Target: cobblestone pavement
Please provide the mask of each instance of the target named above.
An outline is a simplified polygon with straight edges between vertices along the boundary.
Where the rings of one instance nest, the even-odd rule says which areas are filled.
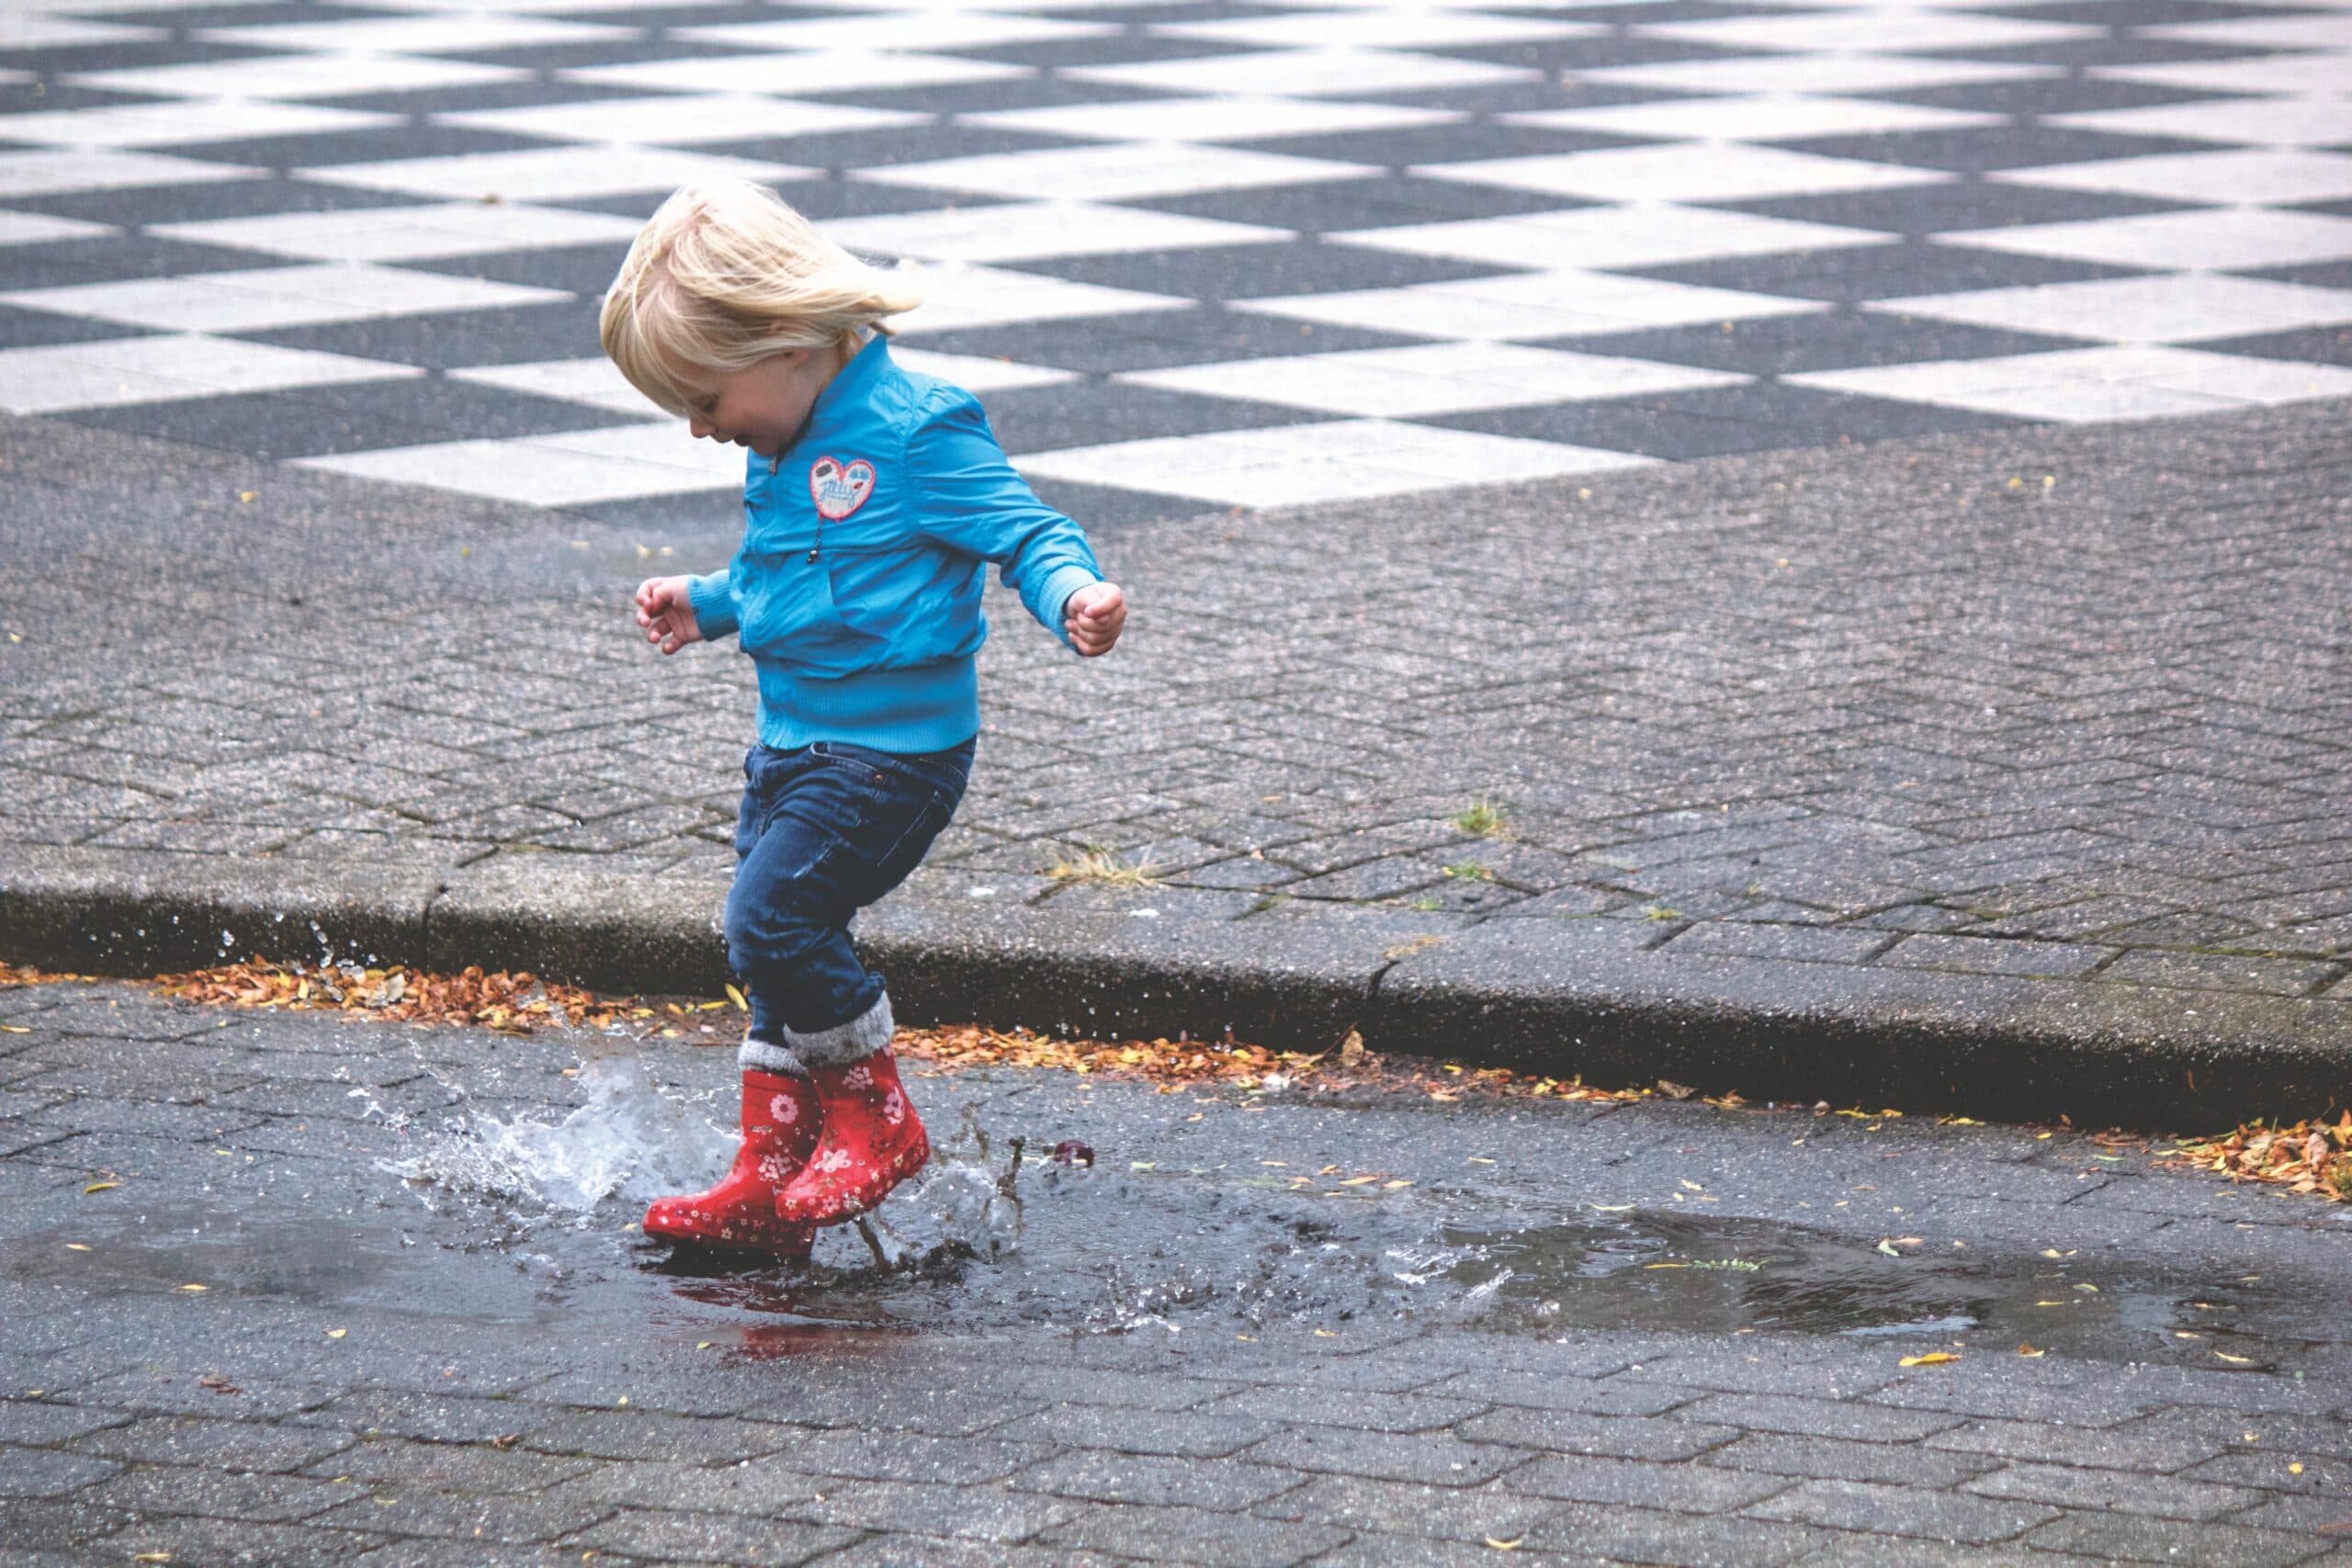
[[[2099,0],[2017,6],[1743,0],[1511,0],[1490,6],[1180,0],[860,0],[807,7],[744,0],[380,0],[380,4],[37,0],[0,17],[0,408],[650,525],[731,510],[738,455],[692,444],[595,359],[594,305],[635,223],[676,183],[711,173],[772,181],[854,247],[927,264],[934,298],[908,321],[910,358],[985,393],[1006,446],[1051,499],[1090,522],[1425,491],[1735,452],[2031,423],[2155,418],[2352,392],[2352,20],[2341,4]]]
[[[1102,545],[1141,606],[1115,659],[1080,664],[1001,604],[975,792],[922,873],[888,908],[1074,922],[1162,955],[1316,929],[1363,934],[1410,975],[1482,935],[1582,965],[1633,953],[1690,974],[1769,962],[1859,993],[1900,976],[1999,976],[2031,996],[2128,995],[2170,1016],[2266,998],[2341,1042],[2352,933],[2342,612],[2348,539],[2341,421],[2326,410],[2226,417],[2142,431],[2011,434],[1839,453],[1768,455],[1484,497],[1441,520],[1404,505],[1123,528]],[[701,567],[728,541],[457,502],[26,422],[7,431],[8,629],[0,827],[22,867],[41,845],[82,866],[214,863],[332,883],[379,873],[435,878],[590,868],[600,910],[661,894],[700,912],[719,900],[752,695],[731,647],[658,660],[632,638],[620,597],[648,560]],[[1091,847],[1158,886],[1068,875]],[[70,632],[48,624],[40,604],[74,604]]]
[[[915,1080],[935,1129],[973,1156],[957,1122],[1039,1148],[1082,1138],[1095,1163],[1023,1171],[1026,1241],[994,1261],[934,1253],[919,1276],[884,1273],[837,1231],[807,1275],[675,1269],[624,1228],[649,1179],[591,1208],[534,1194],[484,1152],[526,1147],[543,1195],[564,1152],[634,1160],[693,1139],[685,1125],[632,1141],[630,1113],[677,1102],[723,1111],[731,1054],[664,1045],[643,1066],[671,1101],[630,1076],[634,1046],[179,1008],[128,986],[41,987],[0,996],[0,1562],[16,1568],[122,1562],[530,1565],[601,1561],[755,1564],[1429,1563],[1515,1561],[1697,1564],[2301,1563],[2352,1558],[2352,1365],[2341,1210],[2156,1168],[2143,1154],[2062,1133],[1674,1105],[1306,1103],[1004,1069]],[[950,1235],[918,1199],[884,1211],[910,1255]]]

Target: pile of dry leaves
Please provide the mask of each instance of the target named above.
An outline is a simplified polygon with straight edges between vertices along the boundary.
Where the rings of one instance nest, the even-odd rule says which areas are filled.
[[[2336,1122],[2306,1121],[2282,1126],[2249,1123],[2221,1138],[2180,1141],[2165,1157],[2165,1163],[2225,1174],[2235,1179],[2285,1186],[2294,1192],[2315,1194],[2338,1202],[2352,1198],[2352,1111],[2345,1111]]]

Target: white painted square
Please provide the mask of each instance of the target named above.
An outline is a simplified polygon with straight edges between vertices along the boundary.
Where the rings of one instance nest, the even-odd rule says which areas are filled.
[[[944,380],[978,394],[1067,383],[1082,378],[1072,372],[1003,359],[933,352],[894,345],[889,352],[894,361],[906,371]]]
[[[743,54],[646,62],[556,72],[558,79],[634,89],[789,96],[801,93],[836,92],[854,87],[878,90],[1001,81],[1035,74],[1029,68],[931,54],[833,51],[804,53]]]
[[[1001,263],[1045,257],[1172,250],[1290,239],[1288,231],[1076,201],[1041,201],[836,220],[822,225],[825,235],[861,254],[970,263]]]
[[[308,54],[117,69],[69,74],[62,79],[71,85],[177,97],[290,100],[444,89],[528,79],[529,71],[453,61],[358,54]]]
[[[340,165],[305,171],[307,177],[327,184],[461,200],[560,201],[639,191],[669,190],[700,177],[735,177],[767,183],[793,179],[814,172],[793,166],[673,149],[612,146],[575,146]]]
[[[1363,420],[1147,440],[1029,455],[1019,465],[1028,474],[1178,495],[1216,505],[1277,506],[1351,500],[1643,466],[1651,461],[1634,455],[1376,420]]]
[[[131,325],[181,332],[235,333],[371,318],[545,302],[571,298],[560,291],[357,265],[328,265],[232,272],[17,291],[0,295],[0,302]]]
[[[1203,143],[1411,128],[1468,120],[1467,114],[1374,104],[1262,96],[1199,96],[1056,107],[958,115],[958,122],[998,129],[1109,141]]]
[[[2128,134],[2184,137],[2222,142],[2288,147],[2352,145],[2352,97],[2306,95],[2269,98],[2234,98],[2045,117],[2043,124]],[[2352,78],[2352,62],[2346,62],[2346,75]]]
[[[2006,182],[2043,187],[2143,196],[2191,202],[2289,204],[2335,199],[2352,195],[2352,156],[2290,149],[2266,148],[2152,155],[2012,171],[1997,176]]]
[[[1112,202],[1216,190],[1258,188],[1359,177],[1379,172],[1366,165],[1226,148],[1170,143],[1129,143],[993,154],[865,169],[857,176],[870,182],[1022,197],[1046,190],[1063,199]]]
[[[1605,201],[1708,202],[1881,189],[1951,181],[1951,175],[1875,163],[1723,142],[1678,143],[1437,164],[1415,171],[1428,177]]]
[[[424,17],[274,23],[199,29],[192,35],[199,41],[230,43],[249,47],[340,54],[456,54],[619,39],[636,36],[635,29],[479,12],[466,14],[446,13]]]
[[[170,35],[161,28],[91,21],[12,6],[0,9],[0,50],[11,51],[61,48],[164,39]]]
[[[1868,94],[1909,91],[1924,87],[2041,79],[2064,75],[2064,67],[1912,58],[1888,54],[1838,53],[1744,56],[1600,68],[1578,73],[1582,81],[1694,92],[1807,94]]]
[[[610,215],[507,203],[465,202],[429,206],[288,213],[153,226],[151,232],[180,240],[225,245],[316,261],[401,262],[522,249],[605,243],[625,245],[640,226],[633,220]]]
[[[614,438],[598,446],[561,446],[554,436],[518,440],[469,440],[299,459],[297,466],[537,506],[557,507],[655,495],[740,489],[745,462],[738,448],[711,448],[724,457],[696,461],[690,440],[681,424],[665,423],[585,434]]]
[[[1268,402],[1325,412],[1382,418],[1414,418],[1443,413],[1682,390],[1745,382],[1749,378],[1660,363],[1494,343],[1458,343],[1220,363],[1123,374],[1114,379],[1183,392]]]
[[[1511,114],[1498,117],[1505,123],[1680,141],[1734,141],[1751,143],[1833,135],[1872,134],[2003,124],[2006,117],[1863,98],[1786,94],[1753,94]]]
[[[305,135],[374,128],[402,123],[402,117],[261,100],[202,99],[7,115],[6,128],[9,141],[59,147],[111,148],[153,147],[258,137]]]
[[[2145,268],[2246,270],[2352,257],[2352,219],[2313,213],[2250,208],[2220,208],[2074,222],[1996,229],[1950,237],[1946,243]]]
[[[1690,21],[1641,23],[1642,34],[1736,49],[1801,52],[1837,52],[1863,45],[1873,51],[1898,53],[1942,50],[1993,50],[2105,36],[2104,27],[1894,6],[1859,9],[1839,8],[1791,16],[1745,16]]]
[[[1059,74],[1072,79],[1179,93],[1284,96],[1314,97],[1377,93],[1395,93],[1541,80],[1540,71],[1410,52],[1331,48],[1275,51],[1255,53],[1102,66],[1061,68]]]
[[[775,20],[673,29],[669,36],[681,41],[763,51],[886,50],[903,40],[933,52],[976,51],[1010,45],[1111,36],[1121,30],[1114,24],[1061,20],[977,11],[943,11],[916,18],[863,16],[787,16]]]
[[[2188,273],[1956,293],[1878,301],[1868,309],[1888,313],[2127,344],[2164,344],[2263,333],[2352,321],[2352,291],[2213,275]]]
[[[629,384],[609,359],[600,355],[578,359],[451,369],[446,373],[449,378],[649,418],[660,412],[635,388]]]
[[[1511,42],[1590,37],[1608,33],[1606,25],[1402,6],[1378,9],[1338,9],[1222,20],[1160,23],[1151,28],[1155,35],[1274,48],[1317,49],[1334,47],[1385,49],[1463,48]]]
[[[1566,270],[1381,289],[1229,301],[1227,310],[1452,340],[1521,341],[1816,312],[1828,307],[1817,303],[1594,272]]]
[[[944,264],[925,269],[921,277],[927,292],[922,305],[893,320],[902,332],[951,331],[1037,321],[1070,319],[1189,307],[1190,299],[1080,283],[983,266]]]
[[[198,336],[153,336],[0,350],[0,409],[22,414],[413,377],[422,370],[351,357]]]
[[[1634,203],[1590,207],[1488,219],[1401,226],[1330,234],[1327,239],[1385,250],[1548,270],[1631,268],[1713,258],[1894,243],[1890,235],[1868,231],[1663,203]]]
[[[2115,347],[1952,362],[1799,374],[1783,378],[1790,382],[1857,394],[1960,407],[2012,417],[2075,423],[2199,413],[2251,404],[2269,405],[2352,393],[2352,370],[2170,348]]]
[[[165,185],[209,183],[252,176],[266,171],[150,153],[79,149],[10,152],[0,156],[0,200],[80,191],[112,191]]]
[[[121,232],[112,226],[82,220],[51,217],[46,215],[0,210],[0,246],[36,244],[62,240],[80,239]]]
[[[673,95],[531,106],[491,110],[441,113],[431,117],[437,123],[499,132],[583,142],[665,147],[753,138],[795,136],[917,124],[929,118],[922,115],[742,94],[707,94],[686,96]]]

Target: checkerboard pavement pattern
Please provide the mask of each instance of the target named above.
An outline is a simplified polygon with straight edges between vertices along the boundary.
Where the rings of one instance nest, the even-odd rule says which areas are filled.
[[[625,521],[702,517],[740,479],[740,454],[691,442],[595,357],[595,302],[637,223],[680,181],[718,172],[769,181],[855,250],[921,265],[931,298],[905,324],[902,358],[981,392],[1005,446],[1048,499],[1090,520],[1410,493],[1736,452],[2030,423],[2142,419],[2352,394],[2352,7],[2295,0],[831,0],[792,6],[746,0],[9,0],[0,33],[0,408]]]

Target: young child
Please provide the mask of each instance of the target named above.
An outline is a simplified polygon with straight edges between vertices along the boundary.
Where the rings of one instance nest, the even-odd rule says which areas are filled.
[[[643,1230],[670,1241],[806,1258],[816,1230],[868,1211],[930,1156],[927,1139],[892,1062],[892,1014],[883,980],[862,964],[848,938],[852,917],[910,875],[965,793],[978,726],[975,656],[988,631],[980,608],[986,562],[993,561],[1035,618],[1083,657],[1105,654],[1120,637],[1126,609],[1076,524],[1040,502],[1008,463],[970,393],[892,363],[886,320],[918,302],[900,277],[851,257],[768,190],[735,181],[691,185],[667,199],[637,237],[602,308],[602,344],[623,375],[656,404],[690,421],[693,435],[748,447],[742,543],[727,569],[708,576],[650,579],[637,590],[637,621],[663,654],[732,632],[755,663],[761,709],[735,840],[739,869],[725,909],[729,960],[749,997],[751,1027],[741,1051],[742,1140],[731,1172],[707,1193],[654,1201]]]

